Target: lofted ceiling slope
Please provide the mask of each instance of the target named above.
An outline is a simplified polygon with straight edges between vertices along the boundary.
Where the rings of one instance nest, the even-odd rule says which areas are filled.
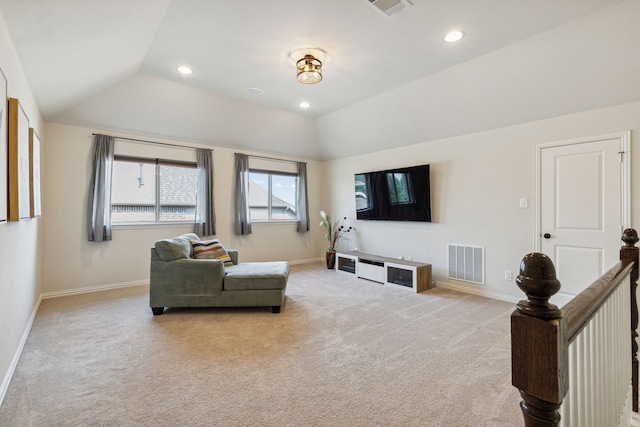
[[[638,13],[637,0],[456,0],[416,0],[400,14],[386,18],[366,0],[274,0],[267,2],[240,0],[140,0],[82,1],[0,0],[0,9],[45,121],[289,154],[298,157],[325,159],[358,153],[538,119],[549,115],[549,107],[539,100],[539,88],[569,89],[558,112],[564,114],[636,99],[638,89],[630,90],[626,98],[610,88],[615,80],[602,88],[598,85],[611,68],[584,74],[571,72],[571,59],[583,46],[581,40],[539,39],[546,34],[564,35],[560,30],[580,21],[579,29],[589,32],[591,18],[626,5],[625,10]],[[304,86],[296,81],[292,50],[313,46],[327,51],[322,83]],[[345,136],[343,129],[351,129],[355,117],[373,117],[377,117],[370,130],[388,121],[407,125],[399,130],[400,138],[378,138],[375,131],[366,142]],[[594,61],[606,63],[609,49],[619,55],[629,49],[629,70],[638,70],[638,55],[629,48],[638,44],[638,31],[625,26],[615,29],[624,33],[619,39],[605,38],[603,44],[622,40],[623,46],[601,46]],[[486,72],[505,77],[503,82],[489,82],[500,121],[482,111],[465,111],[486,100]],[[545,62],[547,48],[553,51],[548,60],[561,61],[558,73],[552,72],[554,64],[534,64],[542,76],[528,74],[519,64],[530,66],[530,58]],[[447,44],[441,39],[451,29],[461,29],[466,36],[457,43]],[[458,105],[462,111],[458,117],[441,118],[440,105]],[[515,108],[509,95],[514,92],[533,97]],[[522,74],[535,80],[532,91],[520,92]],[[404,99],[413,111],[420,109],[425,120],[402,113]],[[194,74],[185,77],[175,71],[179,65],[190,65]],[[598,103],[579,95],[581,91],[595,91]],[[261,88],[262,95],[249,94],[247,88]],[[310,102],[307,111],[299,108],[300,101]],[[427,129],[415,120],[436,125]]]

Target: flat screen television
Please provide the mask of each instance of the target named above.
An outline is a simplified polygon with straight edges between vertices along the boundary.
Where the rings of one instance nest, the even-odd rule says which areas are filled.
[[[422,165],[418,166],[405,167],[379,171],[355,174],[354,180],[355,184],[356,216],[358,220],[378,220],[431,222],[431,210],[429,165]]]

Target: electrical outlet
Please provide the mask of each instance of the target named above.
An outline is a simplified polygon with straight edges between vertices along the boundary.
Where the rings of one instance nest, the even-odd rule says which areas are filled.
[[[505,270],[504,273],[504,279],[507,280],[512,280],[512,271],[508,270]]]

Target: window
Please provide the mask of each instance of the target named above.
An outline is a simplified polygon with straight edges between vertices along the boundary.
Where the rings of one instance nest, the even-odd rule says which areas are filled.
[[[252,221],[297,221],[297,196],[298,178],[297,174],[282,172],[259,170],[250,170],[249,175],[249,207],[250,217]]]
[[[413,189],[410,177],[410,175],[406,173],[386,173],[387,181],[387,185],[389,192],[390,201],[392,205],[405,204],[414,203]]]
[[[115,156],[113,168],[112,198],[112,223],[184,222],[193,222],[195,218],[195,209],[197,185],[197,170],[196,163],[169,161],[168,160]]]

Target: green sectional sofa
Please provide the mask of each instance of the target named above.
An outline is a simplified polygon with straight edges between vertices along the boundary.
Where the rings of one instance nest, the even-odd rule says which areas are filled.
[[[151,250],[150,283],[150,305],[154,315],[163,314],[165,307],[271,307],[273,313],[279,313],[283,304],[290,267],[286,261],[268,262],[256,262],[238,263],[238,250],[226,250],[226,262],[216,259],[195,259],[193,242],[203,242],[196,234],[190,233],[175,238],[159,240]]]

